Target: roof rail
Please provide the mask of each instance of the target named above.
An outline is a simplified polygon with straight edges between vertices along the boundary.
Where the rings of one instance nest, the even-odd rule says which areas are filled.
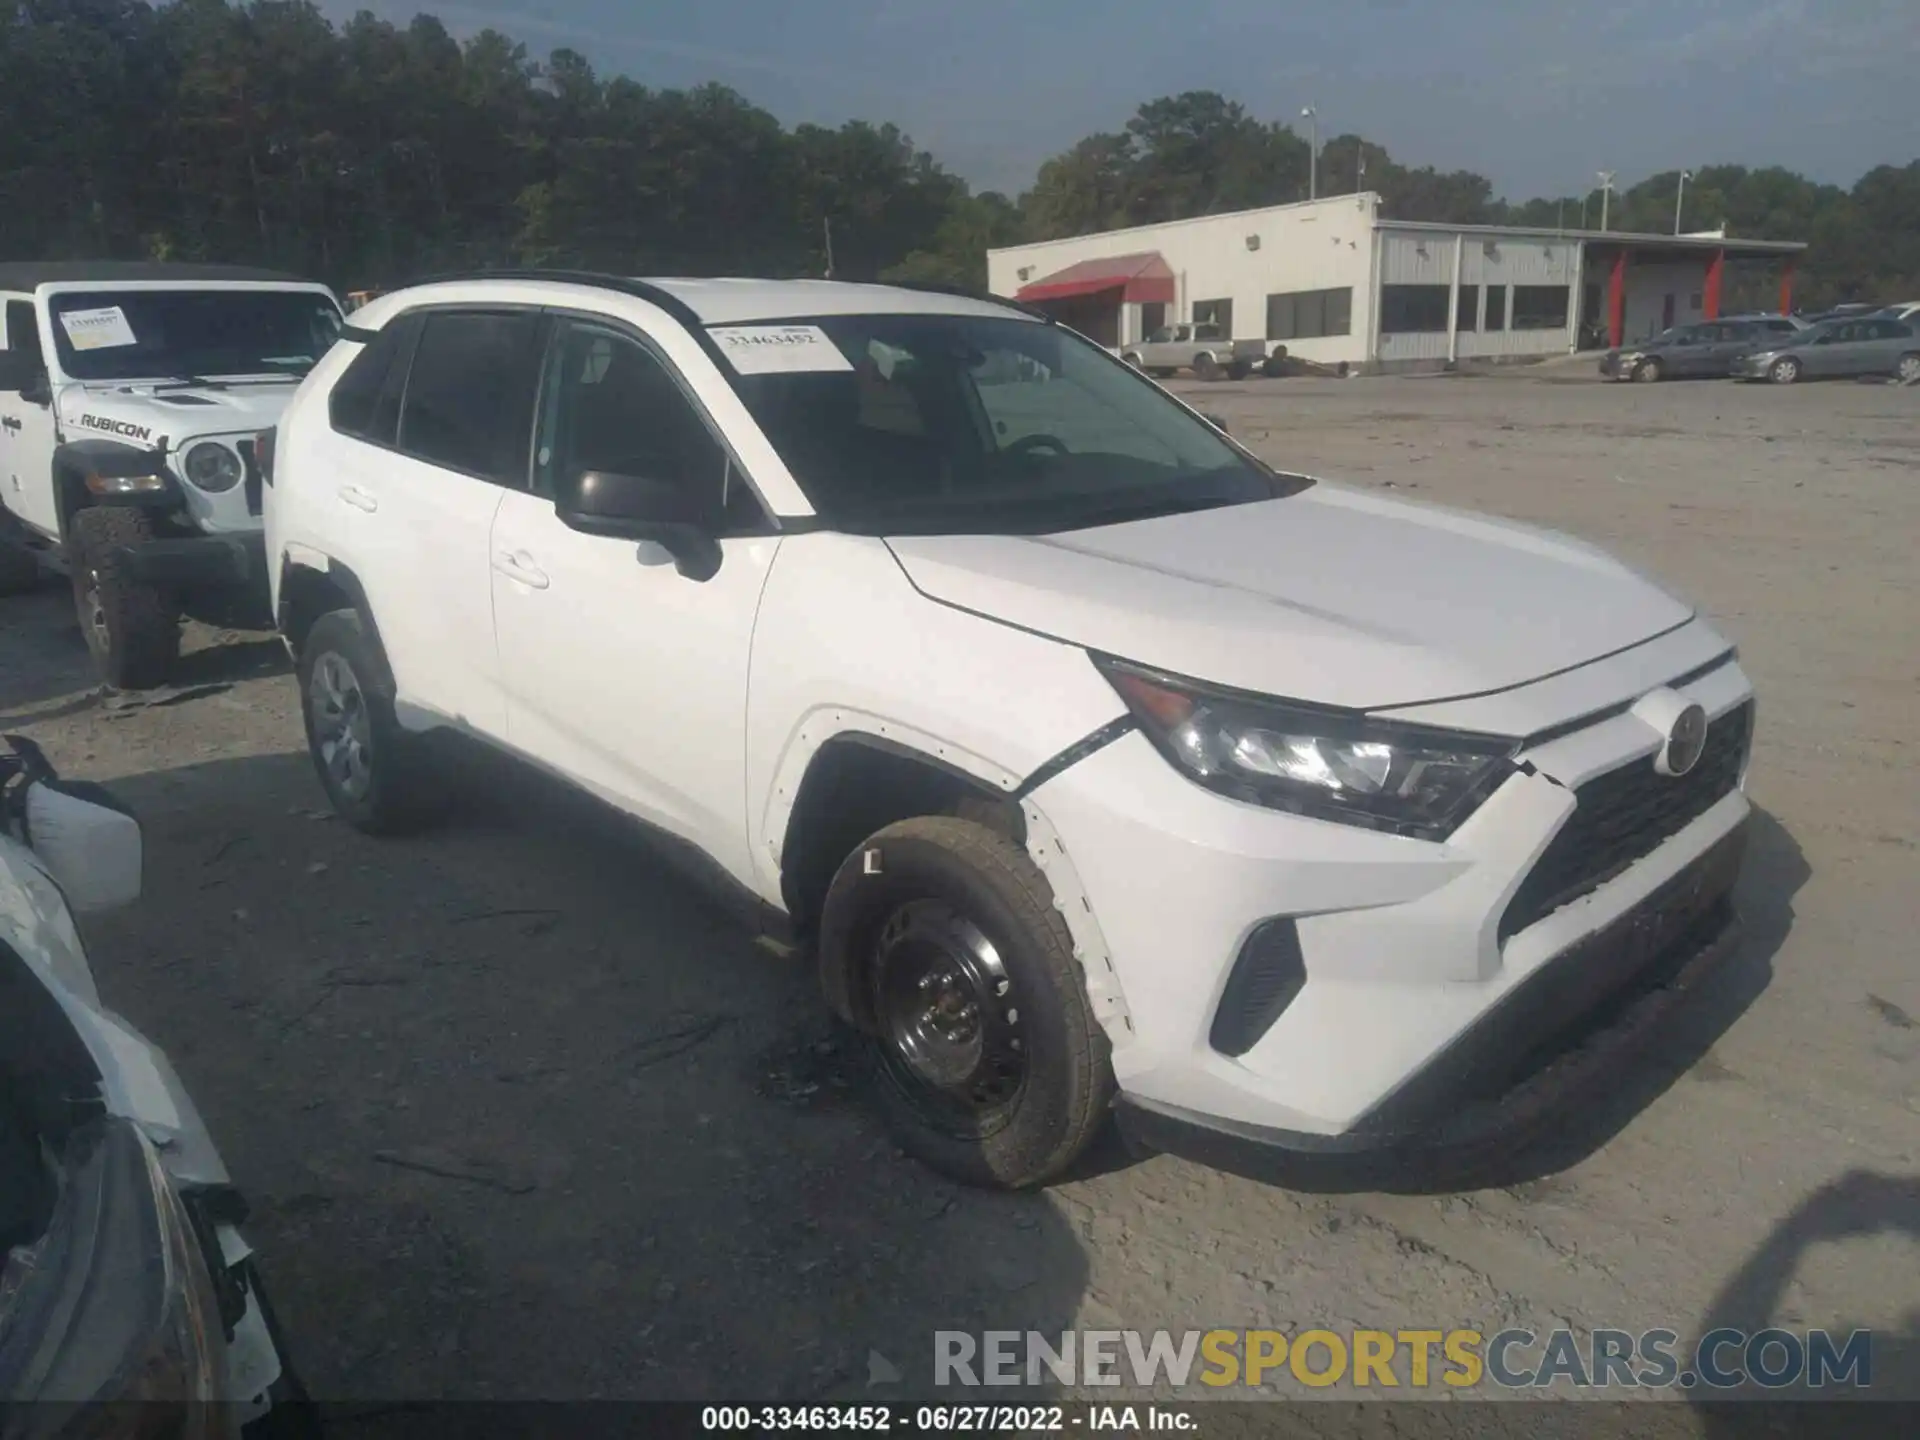
[[[406,282],[407,287],[430,284],[486,280],[539,281],[574,284],[613,291],[649,301],[699,335],[704,333],[704,323],[692,307],[663,288],[645,281],[601,272],[564,269],[503,268],[491,270],[476,270],[430,275]]]
[[[999,305],[1025,314],[1048,323],[1057,323],[1056,317],[1038,307],[1016,300],[979,291],[969,287],[929,281],[885,281],[880,283],[897,289],[969,299],[984,303]]]

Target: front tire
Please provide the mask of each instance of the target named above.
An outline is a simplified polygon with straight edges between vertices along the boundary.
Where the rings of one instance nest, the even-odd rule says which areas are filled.
[[[1897,362],[1895,370],[1895,377],[1901,384],[1912,385],[1920,384],[1920,353],[1912,353],[1901,356]]]
[[[306,734],[315,770],[336,811],[358,830],[377,835],[404,833],[430,823],[438,808],[437,787],[418,738],[403,730],[394,715],[394,682],[387,659],[358,611],[336,610],[317,619],[300,651],[297,669]]]
[[[1216,359],[1211,354],[1203,354],[1196,357],[1192,367],[1197,378],[1203,381],[1216,381],[1221,378],[1222,370]]]
[[[144,512],[128,507],[104,506],[78,511],[69,525],[70,570],[77,613],[84,637],[99,672],[110,687],[121,690],[153,689],[166,681],[178,660],[180,638],[179,615],[170,595],[129,575],[119,550],[138,547],[152,538],[152,526]]]
[[[1663,366],[1658,359],[1647,359],[1634,366],[1631,377],[1634,382],[1643,383],[1657,383],[1664,378]]]
[[[1106,1037],[1092,1013],[1072,942],[1045,880],[1016,842],[974,821],[940,816],[904,820],[879,831],[846,859],[828,890],[819,927],[823,956],[845,967],[872,1055],[876,1102],[903,1150],[963,1184],[1027,1190],[1058,1178],[1086,1148],[1109,1112],[1114,1090]]]
[[[1774,384],[1792,384],[1799,380],[1801,373],[1800,361],[1791,357],[1785,357],[1776,361],[1769,369],[1768,377]]]

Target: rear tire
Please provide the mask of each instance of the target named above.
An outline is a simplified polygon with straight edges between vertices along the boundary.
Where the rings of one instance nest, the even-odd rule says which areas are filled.
[[[1195,376],[1202,381],[1216,381],[1221,378],[1222,370],[1215,358],[1209,354],[1203,354],[1195,358],[1192,366]]]
[[[336,811],[358,830],[375,835],[399,834],[422,828],[437,816],[442,792],[419,737],[406,733],[394,715],[394,682],[388,662],[359,612],[345,608],[322,615],[309,630],[297,663],[304,726],[316,772]]]
[[[130,507],[104,506],[80,510],[69,524],[70,570],[77,612],[83,635],[99,672],[110,687],[121,690],[151,689],[165,683],[178,659],[180,637],[179,617],[172,596],[127,574],[118,550],[138,547],[152,538],[152,526],[144,512]]]
[[[1108,1115],[1115,1089],[1105,1035],[1093,1015],[1073,944],[1043,876],[1015,841],[974,821],[936,815],[897,822],[873,835],[842,863],[823,904],[819,935],[824,957],[845,967],[873,1060],[875,1101],[902,1149],[963,1184],[1002,1189],[1030,1189],[1056,1179],[1082,1154]]]
[[[1769,368],[1768,379],[1776,384],[1792,384],[1799,380],[1801,373],[1800,361],[1791,357],[1786,357],[1778,360]]]

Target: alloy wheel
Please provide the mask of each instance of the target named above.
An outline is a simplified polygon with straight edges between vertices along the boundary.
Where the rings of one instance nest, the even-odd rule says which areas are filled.
[[[364,691],[347,660],[330,650],[317,658],[309,684],[308,701],[313,724],[314,743],[328,778],[349,798],[355,801],[365,800],[373,783],[371,728]]]

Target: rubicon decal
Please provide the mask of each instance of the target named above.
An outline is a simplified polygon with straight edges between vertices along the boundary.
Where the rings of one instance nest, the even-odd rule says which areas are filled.
[[[141,441],[150,440],[152,433],[150,428],[129,422],[88,414],[81,414],[76,421],[77,426]]]

